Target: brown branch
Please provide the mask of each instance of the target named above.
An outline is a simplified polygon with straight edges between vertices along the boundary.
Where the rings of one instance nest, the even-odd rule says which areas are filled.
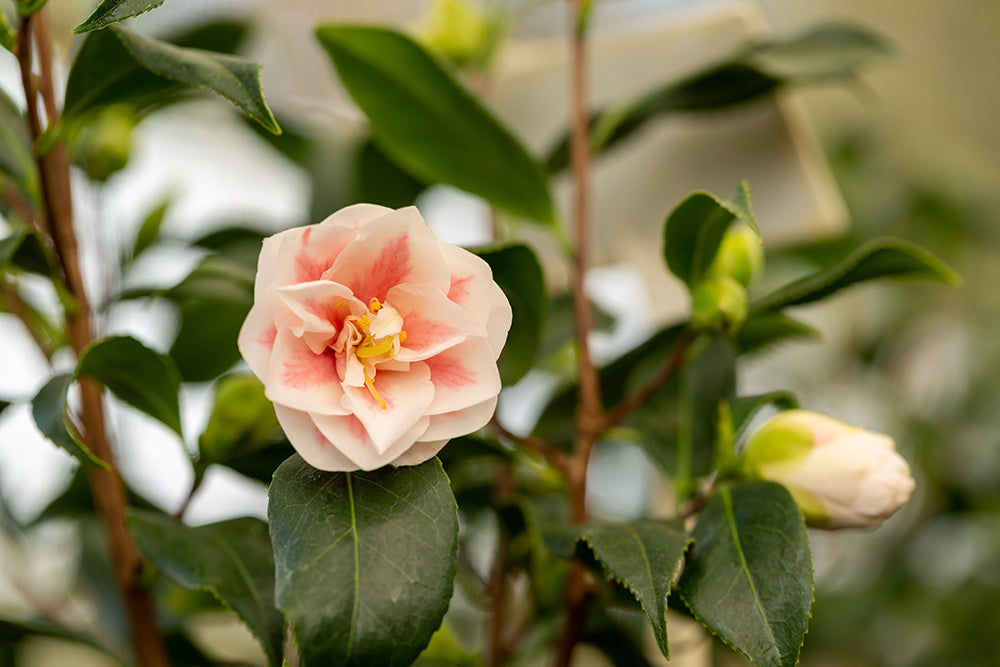
[[[61,265],[68,290],[77,305],[68,315],[69,342],[78,356],[93,339],[90,307],[80,265],[77,241],[73,222],[68,155],[65,146],[61,143],[45,156],[38,154],[37,145],[43,133],[38,110],[38,95],[46,102],[50,125],[57,117],[48,42],[38,45],[40,70],[36,81],[32,74],[32,37],[47,37],[46,13],[44,9],[32,17],[23,17],[20,25],[18,51],[22,83],[24,87],[29,127],[35,146],[43,203],[43,214]],[[141,667],[167,667],[169,662],[150,593],[141,580],[144,562],[126,526],[125,515],[127,499],[123,483],[114,463],[114,454],[107,435],[101,386],[89,380],[80,379],[81,416],[86,444],[97,457],[109,463],[109,470],[87,467],[91,491],[108,540],[115,577],[121,592],[130,627],[137,665]]]
[[[568,469],[570,458],[566,453],[555,448],[545,440],[533,435],[521,436],[513,433],[503,426],[494,414],[491,424],[499,435],[536,453],[546,461],[564,472]]]
[[[681,368],[688,350],[696,335],[692,329],[686,327],[681,333],[675,344],[671,354],[664,363],[638,390],[616,406],[607,414],[604,425],[605,430],[619,424],[647,401],[653,393],[671,379]]]

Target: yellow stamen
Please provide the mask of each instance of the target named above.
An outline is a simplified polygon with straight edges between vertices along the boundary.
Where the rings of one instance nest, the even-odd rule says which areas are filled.
[[[407,336],[407,335],[405,331],[401,331],[398,335],[398,339],[400,343],[404,342],[406,340]]]
[[[334,307],[338,309],[343,307],[346,306],[346,301],[342,300],[340,300],[334,304]]]
[[[375,388],[373,382],[373,378],[369,376],[367,370],[364,370],[365,384],[373,397],[379,404],[382,409],[387,409],[387,405]]]
[[[367,358],[381,356],[392,350],[393,346],[393,338],[387,337],[380,343],[376,344],[369,338],[361,345],[355,348],[355,353],[358,358]]]
[[[370,327],[371,323],[367,315],[367,314],[358,319],[358,325],[365,329],[367,329]]]
[[[372,298],[369,308],[372,312],[376,312],[382,308],[382,304],[376,298]]]

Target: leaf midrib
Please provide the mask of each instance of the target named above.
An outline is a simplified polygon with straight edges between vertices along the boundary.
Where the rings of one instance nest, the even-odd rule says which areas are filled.
[[[354,592],[351,616],[351,623],[348,635],[348,642],[346,654],[348,659],[353,655],[353,647],[357,628],[357,624],[360,611],[360,551],[359,536],[357,528],[357,516],[353,490],[353,476],[351,472],[345,472],[348,495],[348,502],[351,521],[351,532],[353,537],[354,547]]]

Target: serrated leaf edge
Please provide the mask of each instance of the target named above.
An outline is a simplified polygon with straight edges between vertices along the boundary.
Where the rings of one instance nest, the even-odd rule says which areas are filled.
[[[73,29],[72,34],[82,34],[107,27],[107,26],[119,23],[125,20],[139,16],[155,9],[162,5],[165,0],[152,0],[153,4],[138,12],[130,14],[114,20],[100,20],[119,7],[126,0],[119,0],[115,2],[112,0],[104,0],[87,18]],[[102,17],[94,21],[94,18],[106,5],[115,5],[103,13]]]

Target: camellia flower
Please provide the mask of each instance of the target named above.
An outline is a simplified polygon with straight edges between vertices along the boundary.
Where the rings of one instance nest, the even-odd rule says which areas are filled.
[[[501,385],[496,363],[511,323],[511,308],[486,263],[468,251],[436,239],[414,207],[395,210],[361,203],[340,210],[319,224],[287,230],[264,240],[258,264],[253,305],[239,334],[239,349],[250,367],[261,380],[286,436],[302,457],[316,468],[332,471],[371,470],[387,465],[413,465],[433,457],[448,440],[483,427],[493,415]]]
[[[808,524],[828,529],[851,528],[875,528],[896,511],[910,497],[915,485],[906,461],[897,453],[892,437],[853,426],[824,415],[803,410],[793,410],[780,413],[765,423],[750,438],[743,454],[744,470],[752,477],[779,482],[788,489],[802,510]]]

